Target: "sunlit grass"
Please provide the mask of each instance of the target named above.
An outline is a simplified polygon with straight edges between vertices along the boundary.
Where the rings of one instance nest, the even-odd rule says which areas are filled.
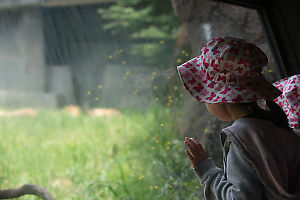
[[[33,183],[46,187],[53,195],[57,199],[67,200],[72,199],[96,200],[103,199],[142,199],[199,199],[198,181],[195,177],[187,160],[184,156],[183,146],[174,128],[168,108],[160,107],[145,111],[129,110],[123,110],[121,115],[97,118],[82,114],[76,117],[72,117],[64,111],[54,111],[40,110],[36,116],[24,116],[4,118],[0,118],[0,185],[2,189],[21,186],[26,183]],[[29,196],[19,199],[38,199]]]

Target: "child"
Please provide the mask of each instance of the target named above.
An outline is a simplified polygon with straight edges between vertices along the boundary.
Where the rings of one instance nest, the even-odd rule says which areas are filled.
[[[281,91],[268,82],[261,73],[262,69],[268,62],[265,54],[256,46],[241,39],[230,37],[222,37],[211,40],[202,50],[202,54],[194,58],[178,67],[178,72],[185,87],[192,96],[201,103],[205,103],[208,111],[222,121],[235,121],[232,125],[222,130],[220,138],[223,146],[223,158],[224,170],[217,168],[199,143],[192,138],[185,138],[184,143],[188,149],[186,153],[193,166],[195,171],[204,187],[204,195],[206,199],[211,200],[215,199],[222,200],[238,200],[242,199],[257,200],[265,199],[274,200],[300,199],[300,137],[293,133],[288,125],[288,121],[282,109],[272,100],[281,95]],[[258,106],[256,101],[264,99],[269,110],[265,110]]]
[[[274,102],[276,102],[284,111],[286,115],[289,120],[289,124],[291,128],[293,128],[296,133],[300,135],[300,74],[289,77],[287,77],[272,84],[276,87],[280,90],[281,90],[283,94],[275,99]]]

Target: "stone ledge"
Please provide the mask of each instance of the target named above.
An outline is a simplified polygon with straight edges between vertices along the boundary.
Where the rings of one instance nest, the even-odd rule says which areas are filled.
[[[57,108],[63,106],[62,98],[58,95],[53,93],[31,92],[13,91],[0,90],[0,106],[16,108],[28,107],[41,108],[48,108],[52,109]]]

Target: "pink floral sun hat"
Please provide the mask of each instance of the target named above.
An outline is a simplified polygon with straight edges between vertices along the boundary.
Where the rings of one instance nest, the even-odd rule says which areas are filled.
[[[252,102],[261,99],[272,100],[281,95],[281,91],[268,82],[261,73],[263,68],[268,62],[266,55],[257,47],[254,44],[245,42],[245,40],[232,37],[221,37],[210,40],[207,44],[201,51],[202,51],[201,55],[192,59],[185,63],[177,67],[181,79],[186,89],[194,98],[203,103],[241,103]]]
[[[272,84],[284,93],[278,97],[274,100],[284,111],[289,121],[290,126],[298,131],[300,131],[300,74],[282,79]]]

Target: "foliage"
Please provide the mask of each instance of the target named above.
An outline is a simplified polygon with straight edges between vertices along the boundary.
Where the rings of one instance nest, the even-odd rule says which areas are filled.
[[[72,117],[64,111],[40,111],[36,117],[21,117],[2,118],[0,122],[0,151],[1,155],[0,168],[0,188],[6,188],[15,187],[30,182],[46,187],[53,195],[57,199],[67,200],[76,199],[96,200],[101,199],[139,199],[144,200],[151,199],[199,199],[199,185],[188,161],[185,157],[182,143],[178,138],[168,109],[164,107],[154,107],[145,111],[132,110],[123,110],[121,115],[97,118],[82,113],[76,117]],[[35,198],[28,196],[19,199],[27,200]]]
[[[169,57],[180,26],[179,21],[174,14],[170,0],[165,1],[149,0],[117,0],[115,4],[106,9],[100,8],[99,12],[105,22],[103,28],[109,31],[119,39],[125,41],[130,40],[131,47],[130,48],[130,55],[134,56],[138,56],[145,61],[145,64],[154,65],[162,67],[167,64],[168,60],[164,57]],[[162,56],[165,58],[162,64],[162,59],[156,59]]]

